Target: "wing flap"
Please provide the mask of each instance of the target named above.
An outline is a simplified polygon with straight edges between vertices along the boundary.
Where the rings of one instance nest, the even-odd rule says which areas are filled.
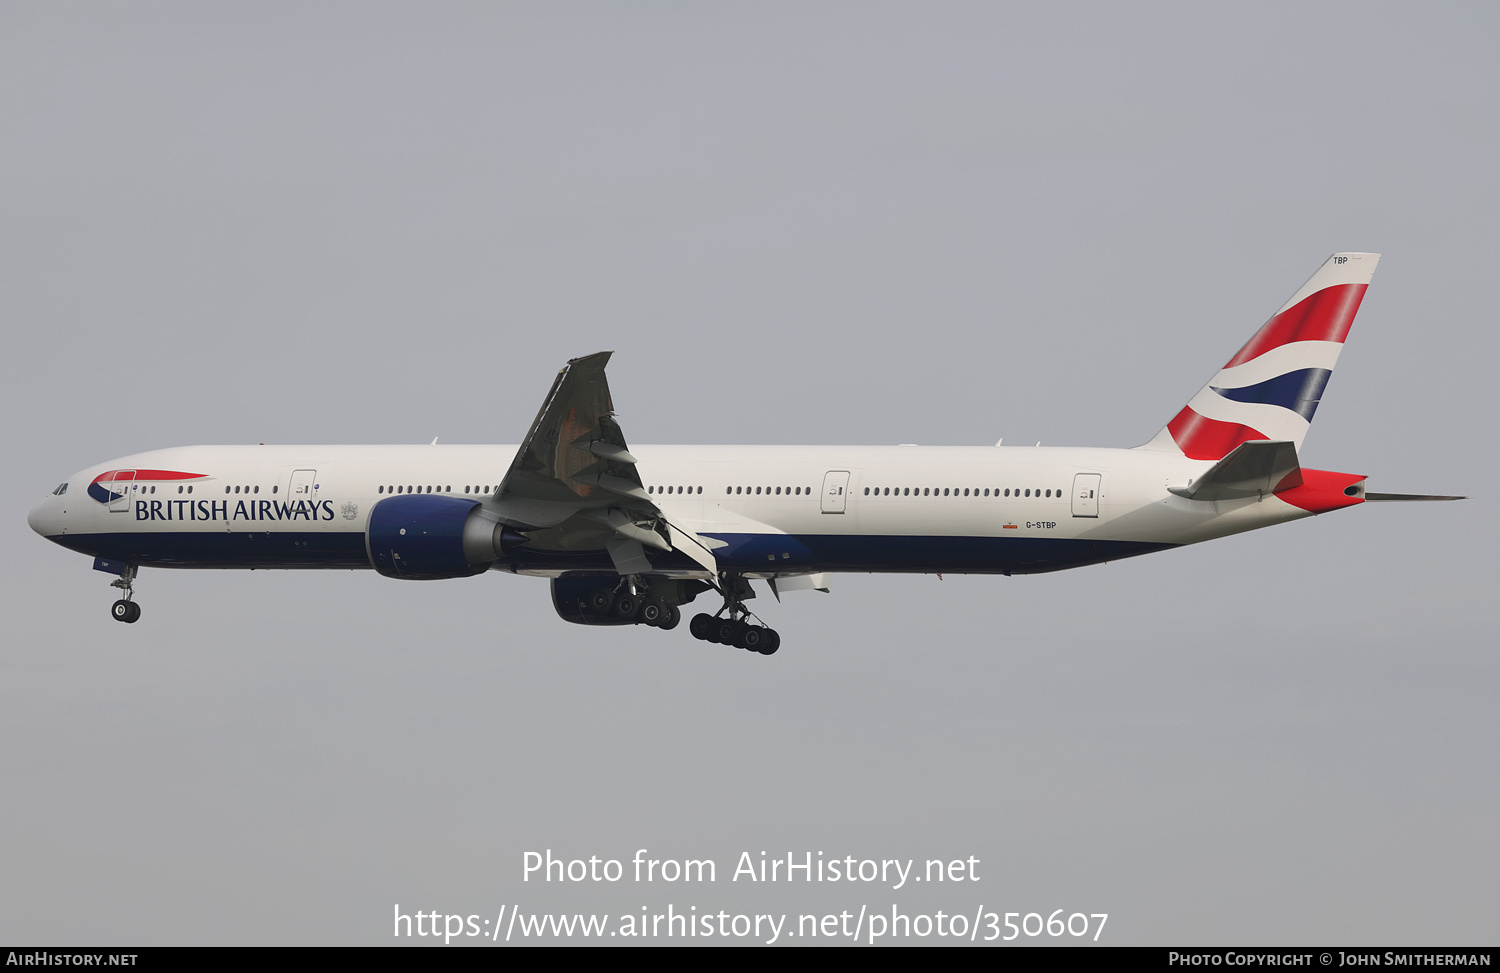
[[[716,577],[718,573],[718,566],[707,539],[680,528],[664,520],[673,548],[693,559],[708,572],[710,577]]]

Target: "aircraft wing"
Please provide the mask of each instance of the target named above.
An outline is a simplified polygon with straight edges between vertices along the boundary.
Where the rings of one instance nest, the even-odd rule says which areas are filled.
[[[536,532],[551,532],[550,542],[575,549],[607,549],[619,573],[646,573],[653,570],[644,548],[681,552],[700,565],[710,578],[718,573],[708,540],[669,522],[644,488],[616,417],[604,371],[613,352],[606,351],[570,360],[559,373],[492,501],[500,517],[536,538]]]

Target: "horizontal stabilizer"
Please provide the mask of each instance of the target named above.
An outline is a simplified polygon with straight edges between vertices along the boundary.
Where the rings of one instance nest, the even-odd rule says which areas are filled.
[[[1446,501],[1468,499],[1464,496],[1429,495],[1384,493],[1366,493],[1363,499],[1367,502],[1397,502]]]
[[[1272,494],[1279,489],[1289,489],[1302,485],[1302,476],[1295,446],[1292,442],[1260,440],[1242,443],[1204,474],[1184,487],[1169,487],[1171,493],[1193,500],[1212,501],[1253,498]]]

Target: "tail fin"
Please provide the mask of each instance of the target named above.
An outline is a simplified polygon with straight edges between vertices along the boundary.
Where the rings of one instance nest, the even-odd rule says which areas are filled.
[[[1149,442],[1139,448],[1177,451],[1191,459],[1220,460],[1244,442],[1263,440],[1289,441],[1300,448],[1380,256],[1368,253],[1335,253],[1250,339],[1196,396]]]

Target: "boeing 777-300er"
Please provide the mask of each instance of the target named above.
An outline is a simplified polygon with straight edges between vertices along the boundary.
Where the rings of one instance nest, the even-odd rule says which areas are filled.
[[[114,619],[134,623],[141,614],[132,590],[139,568],[370,568],[392,579],[426,580],[465,577],[491,570],[550,578],[556,612],[580,624],[676,627],[682,606],[711,589],[723,600],[718,612],[694,616],[690,632],[700,639],[772,654],[781,640],[746,608],[753,580],[765,580],[777,598],[790,589],[826,589],[828,574],[843,572],[1030,574],[1078,567],[1177,547],[1372,501],[1459,498],[1365,493],[1365,476],[1304,468],[1298,453],[1377,263],[1377,253],[1334,254],[1152,439],[1137,448],[838,446],[628,446],[604,376],[610,351],[572,360],[561,370],[521,445],[205,446],[165,449],[112,460],[72,475],[28,515],[33,530],[65,547],[91,556],[124,595],[111,606]]]

